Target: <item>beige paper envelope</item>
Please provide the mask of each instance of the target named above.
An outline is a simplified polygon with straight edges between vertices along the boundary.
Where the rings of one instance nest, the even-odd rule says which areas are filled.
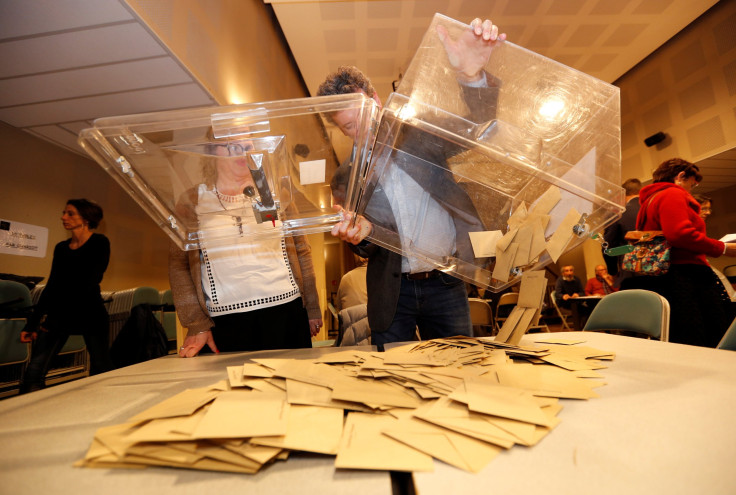
[[[552,426],[553,422],[548,415],[544,413],[529,392],[499,385],[488,385],[489,381],[478,379],[466,379],[465,384],[468,396],[468,407],[471,411],[523,421],[542,426]]]
[[[273,380],[273,378],[254,378],[243,380],[243,385],[247,387],[255,390],[260,392],[271,393],[275,393],[282,392],[283,388],[280,387],[273,384],[270,380]]]
[[[389,415],[381,414],[350,413],[347,418],[343,437],[336,457],[335,464],[336,468],[385,470],[398,471],[418,471],[429,472],[433,470],[433,464],[432,457],[382,434],[383,430],[389,429],[396,425],[399,420]]]
[[[278,377],[291,379],[326,387],[330,387],[334,379],[341,376],[326,364],[316,363],[306,360],[290,360],[277,366],[274,370],[274,376]]]
[[[228,380],[230,387],[234,388],[245,387],[243,372],[243,366],[230,366],[225,368],[228,376]]]
[[[467,436],[414,419],[401,419],[397,425],[383,430],[384,434],[444,462],[469,472],[477,473],[485,467],[503,449]]]
[[[507,224],[511,230],[521,225],[526,219],[528,215],[528,210],[526,202],[522,201],[517,207],[513,213],[508,219]]]
[[[163,401],[131,418],[131,421],[143,421],[151,419],[180,416],[187,416],[191,414],[199,408],[215,399],[221,392],[212,389],[208,387],[202,388],[188,389],[178,394]]]
[[[278,459],[280,455],[284,452],[283,449],[272,447],[258,445],[254,445],[249,443],[243,443],[239,445],[232,445],[228,443],[223,443],[222,447],[254,461],[260,464],[265,464],[273,460]]]
[[[574,399],[587,399],[598,396],[591,388],[591,381],[577,377],[573,374],[559,368],[529,365],[528,366],[517,365],[513,366],[500,366],[495,370],[502,385],[528,390],[536,396],[541,396]]]
[[[123,424],[109,426],[100,428],[95,432],[94,438],[107,449],[112,452],[117,456],[121,458],[127,449],[136,442],[128,439],[129,434],[135,431],[139,426],[140,422],[128,422]]]
[[[379,406],[413,408],[419,405],[420,401],[404,392],[391,387],[379,381],[371,380],[363,380],[349,377],[345,377],[334,384],[332,396],[333,399],[351,401],[365,404],[372,407]]]
[[[315,363],[324,363],[328,364],[341,363],[357,363],[363,361],[367,353],[365,351],[349,350],[326,354],[314,360]]]
[[[497,248],[496,263],[493,271],[492,278],[496,279],[503,282],[508,282],[514,258],[519,246],[515,243],[511,243],[505,251],[502,251]]]
[[[509,229],[509,230],[501,239],[497,241],[496,250],[497,256],[499,251],[506,251],[511,244],[513,242],[518,231],[518,227],[514,227]]]
[[[419,408],[414,412],[414,416],[423,420],[503,448],[511,448],[517,440],[515,436],[487,421],[488,415],[469,411],[466,404],[452,400],[447,397],[442,397],[433,403]]]
[[[545,292],[547,284],[547,280],[543,271],[537,270],[533,271],[528,271],[523,274],[521,279],[519,295],[517,306],[529,308],[539,308]]]
[[[197,448],[197,453],[202,456],[210,459],[237,466],[257,472],[263,465],[263,463],[259,463],[252,459],[241,455],[220,445],[209,443],[200,443]]]
[[[503,234],[499,229],[494,231],[469,232],[470,241],[475,257],[479,258],[488,257],[492,257],[496,255],[496,245],[503,236]]]
[[[269,378],[273,376],[273,370],[271,369],[256,363],[244,363],[242,366],[242,374],[244,377],[259,378]]]
[[[563,251],[574,235],[573,228],[578,222],[581,216],[574,208],[571,208],[547,243],[546,249],[554,263],[556,263]]]
[[[507,342],[512,345],[518,345],[522,338],[526,333],[540,311],[539,307],[534,308],[523,308],[523,313],[508,339]]]
[[[286,433],[289,405],[286,401],[284,394],[240,391],[222,392],[212,404],[193,433],[194,438],[214,439],[219,438],[242,438],[271,435],[282,435]]]
[[[203,458],[203,455],[189,451],[175,448],[169,444],[142,444],[131,446],[126,452],[126,457],[131,456],[138,456],[147,458],[172,465],[185,467],[194,463]]]
[[[125,439],[134,443],[149,442],[169,442],[191,440],[191,436],[178,431],[187,427],[190,422],[189,417],[174,417],[172,418],[164,418],[152,420],[147,423],[142,425],[134,431],[127,435]]]
[[[281,436],[256,437],[251,440],[253,444],[326,454],[337,454],[338,448],[343,430],[343,411],[339,409],[310,406],[301,406],[295,405],[290,408],[286,434]]]
[[[561,192],[557,186],[551,185],[539,198],[532,207],[529,214],[540,214],[547,215],[552,209],[561,199]]]
[[[521,307],[517,305],[513,309],[503,324],[497,335],[495,340],[498,342],[507,342],[523,315],[526,308]]]
[[[530,253],[533,233],[533,229],[531,225],[524,223],[519,228],[513,242],[519,245],[512,264],[514,267],[527,265],[530,261]]]
[[[530,262],[534,262],[539,257],[540,257],[546,248],[545,229],[550,217],[546,215],[544,221],[540,218],[531,222],[532,228],[532,240],[530,246],[530,254],[529,252]]]

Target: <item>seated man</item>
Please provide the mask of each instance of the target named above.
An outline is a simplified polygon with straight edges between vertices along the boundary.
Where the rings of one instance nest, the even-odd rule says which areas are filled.
[[[562,276],[557,279],[555,290],[555,295],[556,301],[559,307],[567,309],[571,309],[570,299],[579,297],[585,295],[582,283],[579,278],[574,275],[574,267],[571,265],[566,265],[562,267]]]
[[[614,282],[613,277],[609,274],[606,265],[597,265],[595,269],[596,276],[588,280],[585,289],[586,295],[591,296],[597,295],[604,296],[620,289],[614,287]]]

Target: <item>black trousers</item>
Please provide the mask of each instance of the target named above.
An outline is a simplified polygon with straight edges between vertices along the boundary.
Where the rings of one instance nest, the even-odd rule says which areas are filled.
[[[670,332],[669,341],[678,343],[715,348],[736,315],[734,306],[720,280],[710,267],[704,265],[688,264],[672,265],[667,274],[659,277],[639,276],[625,279],[622,284],[622,290],[635,288],[650,290],[663,296],[670,303]]]
[[[226,352],[237,352],[279,349],[312,348],[307,311],[302,305],[302,298],[276,306],[256,310],[213,317],[215,325],[212,331],[214,340],[219,351]]]
[[[38,335],[32,347],[31,359],[22,379],[19,391],[21,394],[45,388],[45,378],[54,357],[60,352],[69,336],[69,332],[59,330],[47,331],[39,330]],[[109,348],[109,325],[105,324],[97,328],[86,331],[82,333],[90,358],[90,375],[102,373],[113,369],[113,364],[110,357]]]

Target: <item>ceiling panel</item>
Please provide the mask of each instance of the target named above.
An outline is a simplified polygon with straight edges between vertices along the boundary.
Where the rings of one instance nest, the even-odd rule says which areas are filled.
[[[100,27],[0,43],[0,59],[4,61],[0,66],[0,77],[10,77],[105,64],[121,61],[165,55],[165,51],[158,41],[154,38],[138,23],[132,21],[125,24]]]
[[[189,107],[203,106],[210,103],[208,96],[204,94],[199,86],[193,83],[157,88],[148,88],[136,91],[80,98],[5,108],[0,108],[0,119],[16,127],[24,128],[42,125],[56,124],[79,120],[92,119],[103,116],[123,115]]]
[[[117,0],[2,0],[0,4],[0,32],[4,39],[29,36],[67,30],[83,28],[92,25],[96,25],[133,20],[131,13]]]
[[[76,144],[76,135],[97,117],[183,108],[216,104],[214,99],[132,12],[122,0],[0,0],[0,87],[0,120],[68,149],[84,154]]]
[[[167,55],[153,58],[87,68],[66,70],[0,80],[0,107],[22,105],[32,103],[75,98],[88,95],[112,93],[155,86],[164,86],[191,82],[191,76]]]

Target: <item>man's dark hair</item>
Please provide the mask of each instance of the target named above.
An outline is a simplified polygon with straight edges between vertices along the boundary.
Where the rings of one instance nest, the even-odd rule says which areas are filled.
[[[639,194],[640,190],[641,190],[642,184],[640,180],[636,178],[630,178],[625,181],[622,185],[625,191],[625,195],[628,196]]]
[[[318,96],[349,94],[358,92],[362,90],[369,97],[373,97],[375,91],[370,81],[360,70],[353,66],[340,66],[335,73],[331,73],[319,87],[317,93]]]
[[[76,208],[79,214],[87,223],[90,229],[96,229],[103,218],[103,210],[98,204],[86,199],[82,198],[80,199],[69,199],[66,204],[73,206]]]

